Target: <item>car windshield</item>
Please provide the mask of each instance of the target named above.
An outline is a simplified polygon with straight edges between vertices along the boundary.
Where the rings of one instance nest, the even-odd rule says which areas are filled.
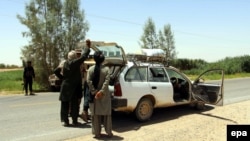
[[[166,69],[168,74],[170,78],[175,77],[176,78],[185,80],[185,78],[179,73],[171,69]]]

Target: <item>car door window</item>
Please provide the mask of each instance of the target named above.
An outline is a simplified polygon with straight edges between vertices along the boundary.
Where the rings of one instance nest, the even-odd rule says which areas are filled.
[[[133,67],[129,69],[125,76],[125,81],[138,81],[136,82],[141,81],[147,81],[147,78],[145,74],[147,74],[147,68],[145,67]]]
[[[169,82],[169,80],[165,72],[165,69],[163,68],[149,68],[149,81],[154,82]]]

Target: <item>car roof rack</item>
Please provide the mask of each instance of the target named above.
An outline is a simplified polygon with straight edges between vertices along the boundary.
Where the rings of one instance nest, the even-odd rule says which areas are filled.
[[[141,66],[143,64],[147,63],[149,65],[155,65],[153,64],[168,66],[168,62],[164,56],[150,56],[139,54],[128,54],[127,56],[128,60],[133,62],[136,63],[137,66]]]

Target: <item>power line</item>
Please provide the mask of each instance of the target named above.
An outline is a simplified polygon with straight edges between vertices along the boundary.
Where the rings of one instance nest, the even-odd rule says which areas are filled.
[[[230,39],[218,37],[205,35],[204,34],[200,34],[188,32],[178,30],[174,30],[174,32],[176,32],[187,35],[197,37],[203,38],[207,38],[219,40],[224,40],[235,41],[239,42],[239,40]],[[124,23],[130,24],[134,25],[143,26],[143,24],[133,22],[119,19],[112,18],[108,17],[100,16],[92,14],[87,14],[85,15],[89,15],[89,16],[102,19],[114,21]]]
[[[176,30],[174,31],[178,32],[182,34],[186,34],[186,35],[198,37],[207,38],[219,40],[223,40],[234,41],[241,42],[239,40],[224,38],[218,37],[205,35],[201,34],[199,34],[187,32]]]
[[[12,0],[8,0],[8,1],[20,4],[25,4],[24,1],[16,0],[18,1]]]
[[[92,14],[85,14],[93,17],[104,19],[106,20],[110,20],[118,22],[126,23],[136,25],[142,26],[142,24],[137,23],[129,21],[118,19],[107,17],[94,15]]]
[[[240,41],[238,40],[228,39],[219,37],[204,35],[205,34],[200,34],[188,32],[178,30],[174,30],[174,32],[178,32],[178,33],[187,35],[197,37],[203,38],[207,38],[219,40],[225,40],[236,41]],[[144,25],[140,23],[137,23],[130,21],[119,19],[103,16],[101,16],[93,14],[85,14],[91,17],[100,18],[98,19],[103,19],[107,20],[114,21],[122,23],[126,23],[128,24],[140,26],[140,27]],[[20,4],[25,4],[25,1],[20,1],[10,0],[8,1]],[[2,17],[7,17],[16,18],[16,16],[4,15],[0,15]],[[110,34],[112,34],[111,32]]]
[[[130,35],[126,34],[128,35],[121,33],[123,34],[116,32],[117,33],[113,32],[107,31],[96,30],[92,30],[92,31],[101,32],[103,33],[117,35],[122,36],[126,36],[127,37],[132,35]]]

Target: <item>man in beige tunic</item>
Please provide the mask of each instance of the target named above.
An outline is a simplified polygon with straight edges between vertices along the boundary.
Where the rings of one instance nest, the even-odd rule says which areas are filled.
[[[96,64],[90,67],[87,74],[87,81],[91,95],[91,96],[93,100],[92,103],[90,100],[90,109],[92,117],[92,132],[95,136],[97,138],[101,137],[101,126],[103,123],[106,132],[109,137],[113,136],[112,132],[112,128],[111,107],[111,96],[108,89],[110,77],[109,70],[110,69],[102,64],[104,62],[105,58],[102,52],[100,51],[96,51],[94,55],[94,59],[96,63]]]

